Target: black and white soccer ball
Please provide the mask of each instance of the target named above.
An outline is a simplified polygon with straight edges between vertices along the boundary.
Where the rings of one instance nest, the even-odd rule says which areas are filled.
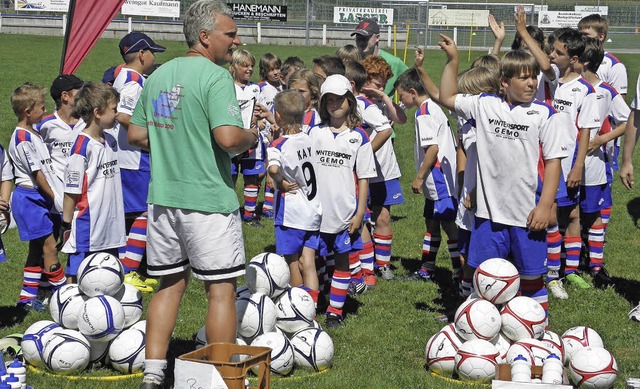
[[[80,265],[78,271],[78,285],[82,293],[90,297],[94,297],[100,295],[106,295],[113,296],[117,294],[124,282],[124,271],[121,263],[116,257],[108,253],[95,253],[85,258]]]
[[[76,373],[86,369],[90,361],[90,343],[79,331],[68,329],[63,329],[47,337],[43,350],[43,360],[47,368],[52,371],[57,373],[66,374]]]
[[[68,284],[63,286],[54,292],[50,299],[49,307],[51,315],[54,321],[67,329],[78,330],[78,316],[83,304],[87,298],[81,293],[77,284]]]
[[[111,343],[109,350],[109,358],[111,366],[118,371],[126,374],[130,374],[142,371],[144,366],[146,339],[145,333],[137,329],[130,328],[119,334]]]
[[[240,336],[249,342],[259,335],[265,333],[274,331],[276,322],[276,308],[274,303],[265,295],[261,293],[255,293],[248,297],[241,297],[236,302],[237,324],[237,331]]]
[[[80,332],[89,340],[106,342],[111,340],[121,333],[124,328],[125,320],[125,313],[120,302],[111,296],[102,295],[88,299],[83,305],[78,318],[78,327]]]
[[[247,265],[245,277],[250,293],[262,293],[271,298],[276,298],[282,294],[288,286],[290,278],[290,274],[289,267],[284,257],[273,253],[262,253],[252,258]]]
[[[331,367],[334,354],[334,346],[331,337],[325,332],[319,329],[311,328],[307,328],[298,332],[291,338],[291,342],[294,352],[294,358],[295,366],[303,368],[312,369],[317,372],[325,370]]]

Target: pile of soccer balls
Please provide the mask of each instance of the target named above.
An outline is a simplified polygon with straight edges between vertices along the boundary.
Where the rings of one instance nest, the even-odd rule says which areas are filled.
[[[145,321],[138,322],[143,312],[142,296],[136,288],[124,283],[124,271],[118,259],[108,253],[96,253],[86,258],[79,268],[77,284],[68,284],[59,289],[52,295],[49,305],[53,321],[45,320],[34,323],[24,333],[21,346],[24,358],[31,366],[44,367],[53,372],[63,374],[77,373],[88,368],[96,368],[109,365],[119,372],[129,374],[142,371],[145,352]]]
[[[238,344],[272,348],[270,369],[273,373],[284,376],[290,374],[294,367],[306,368],[318,372],[331,367],[334,351],[333,341],[327,333],[323,331],[315,320],[316,308],[311,296],[302,288],[289,286],[290,274],[288,265],[283,257],[272,253],[262,253],[251,259],[246,268],[246,286],[238,287],[236,304]],[[197,349],[207,344],[204,326],[196,336]],[[256,366],[253,373],[257,373]]]
[[[454,324],[449,324],[430,338],[426,346],[426,364],[434,374],[456,377],[467,382],[489,382],[495,377],[497,365],[501,363],[511,364],[515,358],[521,355],[534,365],[541,366],[547,356],[554,352],[568,367],[568,375],[577,387],[607,388],[612,386],[617,376],[617,364],[612,355],[605,349],[601,338],[595,330],[582,326],[569,329],[561,336],[551,331],[545,330],[546,322],[544,308],[532,298],[521,296],[515,297],[521,284],[516,268],[507,260],[496,258],[483,262],[475,272],[473,280],[475,291],[456,311]]]

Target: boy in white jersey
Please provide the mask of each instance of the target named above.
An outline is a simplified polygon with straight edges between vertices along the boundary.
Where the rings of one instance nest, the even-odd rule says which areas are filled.
[[[327,310],[326,327],[339,326],[342,322],[344,305],[351,276],[349,269],[349,252],[363,249],[359,235],[366,208],[366,196],[361,195],[356,198],[357,193],[363,194],[368,192],[368,179],[376,176],[375,164],[370,142],[365,132],[358,128],[362,121],[357,112],[357,102],[348,80],[342,75],[333,75],[328,77],[322,85],[319,113],[322,119],[322,124],[311,129],[310,134],[315,151],[316,175],[319,196],[323,211],[321,227],[321,255],[325,255],[330,251],[335,252],[335,270],[332,278],[330,294],[330,304]]]
[[[24,270],[24,277],[18,305],[26,309],[43,310],[47,308],[36,298],[41,278],[43,272],[54,290],[65,284],[64,271],[57,257],[56,238],[60,222],[59,212],[62,208],[62,182],[56,177],[49,152],[41,137],[33,127],[41,121],[45,112],[45,91],[41,86],[25,84],[14,90],[11,97],[11,105],[18,119],[18,123],[12,135],[9,147],[9,154],[13,164],[16,187],[11,200],[11,206],[21,240],[29,242],[29,249]]]
[[[449,237],[447,243],[452,262],[454,282],[458,283],[462,275],[462,270],[458,248],[457,228],[455,222],[458,204],[456,185],[456,144],[446,116],[440,107],[430,99],[421,81],[420,73],[414,68],[403,73],[396,81],[395,88],[403,104],[407,107],[418,107],[415,116],[415,140],[414,155],[416,170],[416,175],[412,183],[413,194],[424,194],[425,200],[423,215],[425,219],[426,231],[423,239],[421,268],[407,278],[413,281],[428,281],[433,280],[436,258],[441,239],[441,226]]]
[[[290,286],[299,286],[308,291],[316,305],[319,293],[319,282],[315,264],[315,253],[319,246],[320,227],[322,212],[319,198],[315,170],[314,151],[310,137],[301,130],[306,105],[304,97],[295,90],[287,90],[276,95],[274,103],[276,122],[281,130],[281,136],[272,142],[268,150],[268,170],[276,190],[274,223],[276,240],[276,252],[286,258],[291,271]]]
[[[0,144],[0,235],[4,234],[10,225],[11,220],[10,205],[9,205],[13,183],[14,175],[10,160],[4,148]],[[0,237],[0,263],[6,261],[6,254],[4,249],[4,245]]]
[[[116,108],[118,100],[117,92],[111,87],[105,84],[89,82],[82,87],[76,96],[75,111],[87,124],[86,128],[79,134],[71,150],[64,178],[64,205],[62,225],[65,230],[70,232],[59,237],[63,245],[62,252],[69,254],[67,274],[74,282],[81,262],[89,255],[96,252],[107,252],[117,257],[119,248],[126,244],[124,208],[116,142],[115,138],[103,131],[114,126],[118,114]]]
[[[554,96],[554,108],[562,120],[562,125],[556,129],[565,135],[565,144],[570,157],[562,160],[563,173],[560,183],[560,191],[564,192],[563,183],[566,183],[566,195],[558,195],[557,204],[558,210],[557,215],[559,231],[553,236],[550,231],[549,238],[550,242],[559,242],[563,240],[566,256],[566,261],[564,274],[567,281],[581,288],[590,287],[578,273],[578,269],[582,244],[578,203],[580,183],[583,177],[584,163],[587,153],[590,130],[601,128],[601,119],[598,113],[597,102],[593,86],[574,70],[585,47],[582,37],[578,31],[566,28],[555,40],[550,59],[560,70],[559,84]],[[550,261],[547,282],[559,280],[560,262]]]
[[[546,229],[550,219],[561,170],[560,159],[567,156],[563,134],[555,128],[559,117],[550,106],[534,100],[537,87],[538,64],[533,56],[523,51],[509,51],[502,59],[502,74],[501,83],[504,90],[504,97],[489,94],[471,95],[457,94],[456,76],[458,71],[457,49],[453,40],[441,34],[444,40],[439,46],[446,52],[448,60],[443,71],[440,85],[440,100],[444,107],[453,110],[465,120],[474,119],[476,126],[476,145],[478,154],[476,217],[470,243],[468,265],[475,269],[486,260],[494,257],[509,258],[519,271],[521,278],[521,293],[538,301],[547,311],[548,297],[543,278],[546,271]],[[544,161],[544,173],[541,181],[538,169],[541,154]]]

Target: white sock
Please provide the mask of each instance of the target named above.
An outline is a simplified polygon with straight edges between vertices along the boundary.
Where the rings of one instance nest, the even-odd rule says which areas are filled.
[[[167,367],[167,359],[145,359],[144,366],[144,376],[150,375],[159,380],[160,381],[164,381],[165,375],[164,371]]]

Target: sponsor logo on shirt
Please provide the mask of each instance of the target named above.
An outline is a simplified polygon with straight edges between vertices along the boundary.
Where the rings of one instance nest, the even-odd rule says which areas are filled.
[[[540,113],[539,111],[535,110],[529,110],[531,111],[527,111],[527,115],[539,115]]]
[[[489,124],[494,126],[493,132],[497,137],[509,139],[522,139],[529,129],[529,125],[520,124],[516,123],[510,123],[505,121],[501,119],[489,119]]]
[[[67,178],[66,186],[71,188],[75,188],[79,187],[80,176],[80,172],[76,171],[68,171],[66,176]]]
[[[554,99],[554,109],[557,111],[564,111],[565,107],[571,107],[573,103],[573,102],[565,100],[560,99],[556,99],[555,101]]]
[[[351,159],[352,155],[350,154],[335,151],[331,150],[317,150],[316,155],[320,163],[325,166],[332,166],[336,167],[347,166],[347,162]]]

